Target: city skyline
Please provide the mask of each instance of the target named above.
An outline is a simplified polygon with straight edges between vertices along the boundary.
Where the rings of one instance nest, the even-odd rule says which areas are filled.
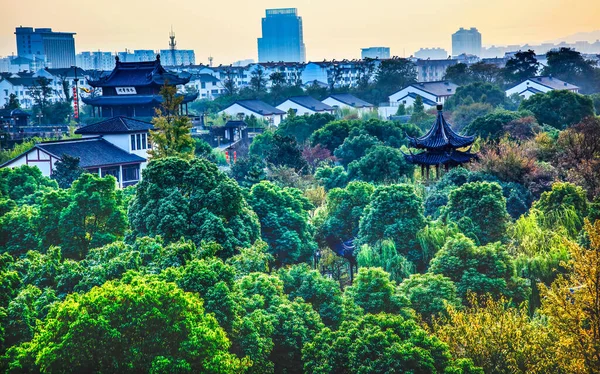
[[[520,2],[515,0],[508,0],[501,4],[484,4],[470,0],[459,0],[450,4],[440,0],[433,0],[426,9],[416,4],[400,4],[390,1],[376,0],[365,7],[364,3],[335,0],[322,4],[307,0],[300,0],[284,4],[271,0],[260,0],[250,3],[229,0],[206,4],[183,0],[168,12],[164,12],[164,2],[156,0],[117,2],[113,0],[83,5],[72,0],[56,0],[51,4],[37,0],[24,0],[19,2],[0,0],[0,8],[8,10],[9,17],[0,26],[0,56],[7,56],[16,53],[14,30],[16,26],[49,27],[57,31],[76,32],[76,52],[100,50],[114,52],[128,49],[163,49],[168,47],[168,33],[172,24],[177,34],[178,48],[195,50],[197,63],[208,63],[208,56],[213,56],[215,64],[226,64],[245,58],[257,59],[256,38],[261,36],[261,19],[266,8],[296,7],[302,15],[304,26],[304,40],[307,50],[307,60],[359,58],[361,48],[372,45],[390,46],[392,55],[409,56],[422,47],[440,47],[451,51],[451,34],[461,27],[477,27],[482,34],[483,45],[534,44],[565,37],[580,32],[588,32],[598,29],[597,16],[600,12],[600,2],[582,0],[577,8],[561,0]],[[64,11],[56,12],[57,9],[74,9],[76,13]],[[508,13],[513,12],[510,17],[497,17]],[[105,9],[120,9],[113,13]]]

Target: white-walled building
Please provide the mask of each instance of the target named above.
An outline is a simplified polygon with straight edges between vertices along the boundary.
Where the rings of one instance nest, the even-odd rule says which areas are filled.
[[[252,116],[265,121],[270,124],[277,127],[285,117],[287,113],[259,100],[239,100],[218,113],[221,115],[225,114],[229,116],[233,119],[243,119]]]
[[[289,110],[293,110],[296,115],[310,115],[318,113],[327,113],[334,114],[336,109],[310,96],[297,96],[295,97],[291,97],[286,100],[277,106],[277,108],[287,113]]]
[[[578,93],[579,91],[579,87],[550,76],[540,76],[529,78],[522,82],[507,90],[505,95],[510,96],[516,93],[526,99],[537,93],[545,93],[554,90],[566,90]]]
[[[322,101],[323,103],[328,105],[336,109],[352,109],[357,110],[359,114],[365,114],[370,112],[375,109],[373,105],[350,94],[332,94]]]
[[[458,87],[456,84],[446,81],[437,81],[435,82],[422,82],[413,84],[403,88],[395,93],[389,96],[389,105],[392,107],[396,107],[403,103],[406,106],[412,106],[417,95],[422,97],[426,110],[439,104],[444,104],[447,99],[453,95]]]
[[[134,119],[123,117],[115,117],[80,128],[75,133],[82,135],[82,138],[38,143],[31,149],[17,157],[0,166],[13,168],[24,165],[35,166],[39,168],[44,176],[50,177],[58,161],[65,155],[78,158],[80,167],[102,176],[113,175],[117,180],[119,187],[126,187],[135,184],[141,180],[141,172],[147,163],[148,151],[151,147],[149,136],[149,130],[153,129],[152,124]]]

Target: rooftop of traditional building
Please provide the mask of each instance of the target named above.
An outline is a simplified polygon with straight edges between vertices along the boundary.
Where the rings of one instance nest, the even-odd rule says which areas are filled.
[[[466,147],[471,145],[476,137],[472,136],[464,136],[456,133],[446,121],[443,115],[442,105],[437,105],[438,112],[436,120],[430,130],[423,136],[418,138],[408,137],[410,146],[415,148],[431,150],[448,150]]]
[[[75,131],[76,134],[88,135],[109,134],[122,134],[136,132],[148,131],[154,129],[154,127],[151,123],[123,116],[117,116],[92,124],[80,128]]]

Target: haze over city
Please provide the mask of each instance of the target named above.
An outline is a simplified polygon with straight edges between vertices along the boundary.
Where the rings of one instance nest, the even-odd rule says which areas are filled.
[[[174,4],[156,0],[81,2],[70,0],[57,0],[50,2],[35,0],[12,1],[0,0],[0,8],[6,14],[10,14],[10,21],[0,23],[0,57],[16,53],[14,27],[20,26],[50,27],[54,30],[76,32],[76,48],[78,52],[91,50],[120,51],[127,49],[159,49],[168,47],[168,33],[172,25],[177,35],[178,48],[196,50],[197,63],[207,63],[207,56],[213,56],[216,64],[227,63],[246,58],[257,59],[257,39],[261,33],[261,18],[266,8],[296,7],[303,21],[307,60],[359,58],[361,47],[385,45],[390,47],[392,55],[409,56],[422,47],[440,47],[450,50],[450,35],[460,27],[477,27],[481,33],[484,46],[534,43],[559,40],[577,33],[587,33],[592,42],[598,33],[590,33],[599,28],[600,2],[592,0],[578,1],[575,7],[571,1],[551,0],[484,2],[472,0],[445,1],[432,0],[424,7],[422,3],[377,0],[369,3],[337,0],[325,1],[300,0],[288,2],[265,0],[246,2],[227,0],[216,2],[179,1]]]

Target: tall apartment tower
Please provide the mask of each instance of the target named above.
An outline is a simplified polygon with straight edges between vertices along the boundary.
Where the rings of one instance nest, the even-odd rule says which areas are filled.
[[[39,28],[25,27],[19,26],[15,30],[18,56],[31,60],[45,60],[48,66],[55,68],[67,68],[76,65],[74,33],[68,32],[53,32],[51,28]]]
[[[296,8],[285,8],[281,9],[266,9],[266,17],[262,18],[262,37],[258,39],[258,56],[259,62],[281,61],[288,62],[305,62],[305,46],[303,40],[303,35],[302,18],[298,16]]]
[[[468,29],[461,28],[452,35],[452,55],[457,56],[463,54],[468,54],[477,56],[481,56],[482,48],[481,34],[476,28],[472,28]]]
[[[369,58],[376,59],[389,59],[390,57],[390,48],[388,47],[370,47],[368,48],[361,48],[361,59]]]

